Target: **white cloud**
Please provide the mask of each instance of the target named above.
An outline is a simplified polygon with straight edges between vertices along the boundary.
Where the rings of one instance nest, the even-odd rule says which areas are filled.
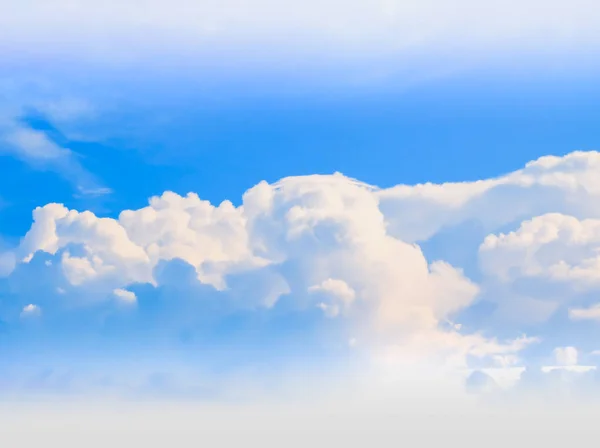
[[[328,278],[319,284],[311,286],[308,289],[309,293],[323,295],[325,299],[329,299],[329,303],[320,302],[317,306],[323,310],[328,317],[335,317],[351,305],[356,296],[355,291],[349,287],[347,283],[342,280]]]
[[[151,198],[147,207],[123,211],[117,219],[99,217],[88,211],[79,212],[54,203],[35,209],[33,224],[14,252],[17,265],[10,283],[16,292],[35,270],[37,255],[51,260],[43,266],[44,272],[61,273],[65,278],[46,289],[62,293],[39,303],[44,309],[44,322],[51,319],[50,307],[70,307],[93,298],[108,300],[101,303],[108,330],[132,322],[109,310],[117,302],[138,303],[131,311],[143,319],[161,299],[168,302],[161,315],[163,325],[151,326],[148,331],[180,329],[206,318],[215,307],[237,315],[257,311],[258,320],[303,313],[313,319],[321,344],[342,346],[358,357],[366,354],[370,368],[409,376],[420,370],[447,373],[449,368],[472,373],[474,364],[504,389],[523,377],[529,348],[549,352],[564,341],[541,371],[549,381],[568,382],[594,370],[594,366],[580,365],[592,348],[579,320],[600,320],[598,306],[590,303],[599,285],[596,266],[600,237],[600,154],[578,152],[562,157],[544,157],[515,172],[498,178],[472,183],[394,187],[385,191],[340,175],[292,177],[273,184],[262,182],[246,192],[239,208],[226,201],[216,206],[191,193],[183,197],[171,192]],[[485,231],[469,249],[483,271],[477,283],[447,261],[427,258],[416,241],[429,238],[445,228],[472,219],[480,221]],[[468,318],[478,300],[495,302],[511,322],[510,330],[496,327],[478,315]],[[163,269],[178,258],[189,271],[169,277]],[[540,336],[516,336],[521,323],[536,323]],[[559,328],[545,321],[559,309],[571,318]],[[165,294],[153,302],[142,295],[149,291]],[[184,308],[191,302],[207,304],[206,308]],[[182,313],[169,314],[181,305]],[[136,288],[134,283],[151,283]]]
[[[577,365],[578,361],[578,352],[576,348],[568,346],[570,347],[557,347],[554,351],[556,362],[559,366],[573,366]]]
[[[557,366],[543,366],[541,369],[543,373],[549,373],[559,371],[566,372],[579,373],[579,374],[583,373],[592,372],[596,370],[597,366],[568,365],[567,365],[561,365]]]
[[[133,304],[137,301],[137,297],[135,293],[131,291],[124,289],[122,289],[118,288],[113,291],[113,295],[120,301],[127,304]]]
[[[569,346],[565,347],[556,347],[553,352],[555,359],[555,365],[547,366],[543,366],[540,370],[544,373],[549,373],[557,371],[577,373],[584,373],[596,370],[596,366],[579,365],[579,351],[574,347]]]
[[[479,247],[479,265],[484,275],[485,288],[501,306],[507,316],[531,322],[543,322],[563,309],[572,321],[599,319],[599,313],[596,305],[589,305],[590,298],[600,289],[600,219],[596,218],[594,191],[592,185],[584,189],[580,187],[562,187],[574,192],[568,196],[572,205],[583,197],[589,198],[589,208],[579,206],[569,211],[577,213],[578,217],[559,213],[548,213],[525,220],[514,231],[488,235]],[[557,198],[557,210],[565,207],[559,202],[562,191]],[[563,181],[568,182],[568,176],[563,176]]]
[[[17,158],[37,170],[50,170],[60,175],[72,184],[79,195],[96,196],[108,194],[112,190],[101,185],[94,175],[87,171],[81,163],[79,154],[69,148],[69,143],[59,143],[49,131],[34,128],[27,120],[33,113],[42,117],[47,123],[68,140],[78,141],[82,136],[77,132],[77,126],[84,119],[93,115],[95,111],[89,103],[81,99],[62,95],[58,92],[54,92],[38,80],[28,82],[19,77],[16,81],[0,78],[0,94],[3,98],[3,102],[0,106],[0,156],[6,155]]]
[[[299,311],[319,306],[328,317],[343,316],[347,325],[356,330],[353,335],[365,344],[401,346],[400,353],[416,353],[416,361],[439,349],[454,353],[453,362],[464,363],[464,357],[470,354],[481,357],[517,352],[534,339],[505,344],[479,335],[460,334],[457,327],[442,329],[444,321],[473,303],[480,289],[459,270],[444,261],[428,262],[418,246],[406,243],[388,234],[384,215],[380,211],[377,193],[370,187],[340,175],[287,178],[273,185],[262,183],[245,193],[242,206],[235,208],[228,200],[216,207],[192,194],[182,197],[170,192],[151,199],[148,207],[123,211],[118,219],[100,218],[89,212],[78,212],[57,204],[49,204],[34,211],[34,222],[16,252],[22,263],[28,264],[38,250],[54,255],[67,281],[83,297],[102,297],[133,283],[156,283],[154,270],[161,261],[180,259],[192,266],[199,281],[212,286],[223,295],[234,299],[231,304],[238,307],[272,307],[283,293],[292,298],[292,306]],[[260,295],[254,302],[250,294]]]
[[[29,304],[24,307],[21,312],[21,317],[23,318],[36,317],[41,315],[41,310],[39,306],[33,304]]]
[[[498,367],[503,368],[508,368],[518,364],[519,360],[519,358],[515,355],[494,355],[493,358],[494,362]]]
[[[309,287],[309,292],[315,293],[320,292],[326,293],[338,298],[344,302],[351,302],[355,299],[355,294],[354,290],[347,285],[343,280],[333,279],[330,278],[325,280],[320,284]]]
[[[474,0],[460,0],[451,3],[440,0],[386,0],[376,1],[354,0],[347,1],[333,0],[296,2],[292,7],[273,0],[257,0],[246,2],[241,0],[209,1],[175,0],[168,3],[156,0],[147,0],[130,3],[108,0],[104,2],[59,0],[49,4],[42,0],[35,0],[23,4],[4,0],[8,5],[0,21],[6,39],[15,46],[35,45],[38,51],[48,45],[59,51],[75,48],[107,57],[130,55],[132,50],[170,49],[176,44],[178,51],[209,50],[227,45],[268,42],[271,52],[283,47],[291,51],[306,51],[317,48],[342,57],[372,53],[404,53],[410,56],[426,49],[433,53],[471,50],[480,55],[506,49],[516,51],[554,48],[558,51],[576,51],[598,40],[599,10],[596,2],[589,0],[576,0],[569,2],[562,0],[491,0],[483,4]]]
[[[198,281],[223,299],[219,303],[236,310],[270,310],[283,301],[288,311],[301,312],[321,308],[330,325],[345,329],[342,345],[353,339],[361,341],[360,349],[368,347],[376,359],[418,363],[427,358],[464,367],[469,356],[487,360],[494,366],[514,367],[518,360],[517,354],[541,339],[529,336],[506,341],[494,337],[493,327],[486,332],[478,331],[478,321],[454,323],[457,314],[472,307],[478,298],[494,301],[507,320],[532,319],[540,325],[566,303],[572,320],[582,319],[594,310],[577,306],[575,299],[599,283],[596,271],[597,247],[600,240],[600,153],[576,152],[563,157],[543,157],[514,172],[497,178],[470,183],[406,186],[380,189],[340,175],[289,177],[271,185],[263,181],[246,192],[239,208],[226,201],[216,206],[191,193],[183,197],[171,192],[150,199],[148,207],[123,211],[117,219],[99,217],[88,211],[79,212],[54,203],[34,210],[34,223],[14,252],[21,266],[28,264],[39,250],[53,256],[52,268],[63,273],[66,283],[51,287],[66,290],[62,296],[105,299],[137,282],[160,286],[156,268],[176,258],[187,263]],[[462,270],[442,260],[428,260],[415,241],[430,238],[442,229],[474,219],[480,222],[485,233],[471,249],[484,271],[479,284],[466,277]],[[530,290],[520,290],[523,278],[536,280]],[[516,230],[504,233],[497,230],[508,225]],[[555,282],[562,283],[562,289],[556,291]]]
[[[484,373],[494,380],[495,384],[505,389],[509,389],[517,384],[526,368],[522,367],[513,367],[509,365],[498,368],[492,368],[482,369],[483,374]]]
[[[37,100],[32,101],[32,107],[41,113],[53,123],[59,125],[68,125],[86,118],[94,117],[97,111],[91,103],[81,98],[66,96],[50,100],[49,99]]]
[[[596,304],[586,308],[570,308],[568,312],[570,319],[575,320],[593,320],[600,321],[600,304]]]
[[[546,156],[528,163],[524,168],[497,178],[464,183],[404,185],[376,191],[389,234],[405,241],[427,241],[435,238],[445,238],[444,245],[454,238],[445,236],[444,231],[469,233],[469,244],[480,245],[477,257],[483,276],[480,287],[486,299],[499,305],[494,316],[523,324],[542,323],[568,303],[573,308],[575,302],[598,287],[598,223],[600,219],[600,152],[572,152],[562,157]],[[458,242],[448,246],[454,251],[469,251],[473,249]]]
[[[38,161],[44,161],[66,159],[73,155],[69,150],[60,147],[50,140],[44,132],[21,126],[17,126],[5,134],[4,140],[8,147],[13,149],[16,155],[27,160]]]
[[[124,228],[116,220],[105,218],[97,218],[93,213],[70,211],[60,204],[50,204],[33,211],[34,223],[23,239],[17,253],[20,260],[30,260],[35,251],[43,251],[54,255],[59,249],[64,249],[61,254],[61,266],[65,275],[72,285],[78,285],[92,281],[102,281],[109,291],[126,283],[151,281],[151,268],[147,252],[131,241]],[[73,256],[69,249],[72,245],[82,246],[83,256]]]
[[[330,305],[322,302],[317,304],[317,307],[321,309],[327,317],[333,318],[339,315],[340,313],[340,306],[338,305]]]
[[[594,219],[579,220],[575,217],[555,213],[539,216],[523,222],[517,230],[507,234],[491,235],[486,238],[479,250],[483,266],[487,273],[498,277],[505,281],[513,280],[518,277],[544,277],[552,280],[572,282],[580,286],[594,287],[600,285],[600,220]]]
[[[165,192],[162,196],[151,198],[149,206],[136,211],[126,210],[121,213],[117,224],[136,247],[143,248],[151,265],[155,264],[159,260],[170,260],[176,258],[184,260],[196,268],[200,279],[219,288],[224,288],[225,284],[222,275],[223,271],[240,264],[252,266],[265,263],[253,256],[249,247],[248,234],[246,227],[246,220],[241,209],[236,209],[228,200],[216,207],[193,194],[183,197],[171,192]]]
[[[426,241],[443,228],[474,220],[481,224],[484,231],[492,232],[502,226],[548,213],[561,213],[580,219],[592,218],[600,220],[600,206],[596,200],[600,195],[600,153],[596,151],[578,151],[562,156],[545,156],[526,164],[524,168],[496,178],[472,182],[437,184],[401,185],[387,189],[378,190],[377,194],[391,234],[406,241]]]

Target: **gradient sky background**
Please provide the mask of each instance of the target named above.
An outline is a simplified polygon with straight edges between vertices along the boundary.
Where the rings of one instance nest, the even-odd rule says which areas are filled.
[[[600,225],[600,158],[598,154],[600,9],[593,1],[369,1],[306,1],[294,6],[271,1],[80,1],[0,1],[0,275],[0,344],[3,359],[2,392],[11,395],[46,392],[90,394],[113,388],[127,396],[234,396],[254,380],[269,390],[270,372],[294,383],[298,375],[367,371],[364,362],[399,347],[390,358],[402,364],[418,352],[418,364],[453,366],[468,372],[482,368],[498,382],[522,374],[523,384],[535,384],[538,366],[556,366],[573,374],[596,364],[597,356]],[[243,208],[215,220],[197,245],[183,250],[188,236],[151,227],[124,226],[131,240],[147,234],[143,257],[152,242],[172,247],[150,268],[152,278],[130,273],[123,246],[96,222],[64,227],[60,246],[49,250],[50,233],[24,242],[35,208],[54,203],[116,220],[123,210],[138,210],[168,190],[182,196],[192,192],[216,206],[227,200]],[[114,265],[122,280],[94,273],[77,283],[66,271],[64,254]],[[282,217],[296,204],[304,208],[311,230],[298,242],[286,234],[293,226]],[[533,218],[533,233],[486,250],[485,236],[523,230]],[[314,291],[324,300],[360,301],[348,316],[331,316],[332,308],[310,300]],[[292,175],[280,188],[267,187],[278,198],[268,213],[263,209],[261,180],[271,185]],[[263,255],[273,265],[257,267],[255,258],[222,248],[238,238],[253,256]],[[370,320],[387,307],[401,319],[383,330]],[[188,225],[173,201],[163,228]],[[208,283],[208,270],[227,280],[226,293]],[[338,264],[347,263],[346,277],[332,278]],[[454,266],[438,275],[436,260],[443,260]],[[423,302],[434,324],[420,322]],[[403,242],[418,244],[424,255],[414,255]],[[593,372],[582,388],[598,390]],[[258,192],[251,205],[244,194],[254,186]],[[382,189],[377,192],[350,182],[350,178]],[[254,208],[270,218],[249,217]],[[252,224],[236,222],[238,211]],[[304,177],[339,173],[347,177]],[[429,183],[443,186],[400,187]],[[190,262],[199,255],[207,264]],[[352,236],[340,244],[339,234]]]

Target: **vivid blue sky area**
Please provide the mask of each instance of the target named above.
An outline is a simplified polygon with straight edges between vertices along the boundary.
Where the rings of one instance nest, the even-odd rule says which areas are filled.
[[[182,194],[193,191],[213,203],[228,199],[238,204],[244,191],[262,180],[273,182],[287,176],[341,173],[381,187],[412,183],[465,181],[493,177],[509,172],[542,155],[563,155],[574,150],[588,150],[596,148],[596,106],[600,91],[592,76],[539,72],[523,73],[506,66],[501,73],[472,69],[430,80],[407,83],[400,74],[373,80],[367,85],[339,88],[336,83],[344,83],[344,73],[336,73],[318,83],[308,75],[304,86],[302,76],[271,75],[266,67],[251,80],[245,79],[243,70],[221,81],[215,73],[180,74],[170,72],[164,80],[156,68],[141,66],[139,72],[128,71],[121,79],[89,68],[52,70],[45,77],[31,61],[18,71],[4,70],[3,78],[15,86],[7,101],[23,108],[18,119],[33,129],[45,132],[52,141],[73,151],[84,169],[94,174],[97,183],[114,191],[101,198],[75,197],[70,179],[25,163],[13,157],[4,156],[5,175],[1,179],[5,212],[16,218],[1,220],[4,235],[19,235],[29,226],[31,207],[53,201],[98,208],[110,216],[125,208],[142,206],[150,196],[169,190]],[[46,112],[23,100],[22,96],[36,96],[36,89],[43,101],[65,101],[64,108],[80,106],[83,112],[64,131]],[[45,83],[43,88],[22,81],[32,72]],[[211,85],[210,92],[203,88],[204,80]]]
[[[592,1],[531,0],[443,2],[439,0],[306,1],[289,10],[270,0],[95,2],[0,1],[0,261],[0,394],[70,393],[184,397],[234,396],[253,380],[269,390],[276,375],[283,383],[303,375],[368,375],[391,366],[459,375],[467,389],[522,392],[533,384],[568,384],[575,395],[600,397],[595,369],[600,351],[600,190],[599,77],[600,8]]]

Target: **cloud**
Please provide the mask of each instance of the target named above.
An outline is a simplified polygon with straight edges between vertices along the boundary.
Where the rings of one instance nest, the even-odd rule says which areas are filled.
[[[33,100],[31,107],[49,119],[53,123],[60,125],[68,125],[81,120],[95,117],[97,113],[96,109],[89,102],[77,97],[66,96],[52,99]]]
[[[123,289],[118,288],[113,291],[114,296],[119,300],[124,303],[127,304],[133,304],[136,302],[137,298],[134,292],[133,292]]]
[[[599,283],[598,266],[600,266],[600,220],[593,219],[579,220],[575,217],[554,213],[536,217],[522,223],[517,231],[508,234],[490,235],[484,241],[480,249],[480,254],[484,268],[490,275],[494,275],[505,281],[513,280],[517,277],[545,277],[551,280],[573,283],[579,287],[595,288]]]
[[[25,83],[5,83],[0,77],[0,92],[5,98],[0,110],[0,156],[12,156],[26,163],[34,169],[54,171],[72,183],[78,194],[90,196],[98,196],[110,193],[110,189],[101,185],[94,175],[87,171],[81,162],[81,155],[69,147],[71,142],[75,141],[77,124],[96,113],[91,105],[85,101],[56,93],[50,94],[36,85],[24,87]],[[44,127],[37,127],[31,121],[32,116],[44,122]]]
[[[452,4],[439,0],[410,1],[392,0],[369,2],[358,0],[342,2],[338,0],[308,1],[296,4],[290,9],[273,0],[256,0],[252,2],[233,0],[218,3],[207,1],[176,0],[167,4],[161,1],[151,0],[130,4],[110,0],[101,4],[91,1],[69,2],[63,0],[50,6],[41,0],[37,0],[24,6],[10,4],[9,13],[0,18],[0,25],[14,47],[36,45],[39,49],[47,45],[62,51],[73,48],[93,54],[115,58],[133,51],[145,51],[177,47],[178,52],[209,49],[254,42],[258,50],[266,41],[271,52],[283,49],[289,51],[325,51],[333,56],[401,53],[411,55],[425,50],[434,53],[470,50],[478,55],[492,52],[546,49],[577,51],[598,39],[598,5],[590,0],[577,0],[567,3],[562,0],[488,1],[484,6],[473,0],[461,0]],[[272,40],[277,35],[278,44]]]
[[[496,178],[469,182],[437,184],[400,185],[377,191],[382,211],[387,219],[389,232],[395,237],[412,242],[427,241],[443,229],[474,220],[479,223],[483,232],[493,232],[502,227],[545,214],[558,213],[572,216],[578,219],[600,219],[600,208],[594,200],[600,193],[600,185],[597,174],[600,169],[600,154],[596,151],[576,151],[562,157],[554,156],[545,156],[526,164],[524,168]]]
[[[554,352],[556,359],[556,363],[561,366],[572,366],[577,365],[578,359],[578,352],[576,348],[572,347],[559,347],[554,350]]]
[[[34,222],[15,252],[19,263],[14,275],[23,275],[44,254],[52,260],[51,266],[39,263],[41,269],[52,269],[58,275],[50,290],[64,289],[69,300],[57,299],[53,307],[80,305],[102,306],[108,297],[135,295],[142,313],[150,304],[149,294],[137,289],[143,284],[155,289],[170,288],[163,317],[182,320],[160,328],[183,331],[185,325],[198,325],[207,315],[213,299],[224,315],[239,313],[267,314],[273,320],[282,312],[296,314],[303,331],[319,335],[330,330],[329,317],[340,321],[331,327],[333,340],[349,349],[347,340],[359,340],[361,347],[387,359],[400,356],[409,363],[418,363],[432,355],[444,363],[464,364],[468,355],[480,358],[518,352],[536,339],[522,338],[505,342],[479,334],[462,334],[459,326],[445,327],[445,322],[474,302],[480,289],[458,269],[444,261],[429,262],[417,245],[407,243],[390,235],[374,188],[338,174],[331,176],[290,177],[272,185],[262,182],[245,193],[240,208],[227,201],[215,206],[193,194],[182,196],[169,192],[150,199],[148,206],[138,210],[125,210],[115,219],[98,217],[89,211],[79,212],[57,204],[49,204],[33,211]],[[163,270],[174,262],[181,262],[187,273]],[[255,325],[254,318],[246,314],[247,325]],[[324,321],[314,312],[323,312]]]
[[[4,138],[5,142],[14,152],[14,154],[29,161],[55,161],[68,158],[72,155],[69,150],[60,147],[50,140],[47,135],[43,132],[24,127],[15,127],[13,130],[8,132]]]
[[[38,306],[33,304],[28,304],[30,305],[27,305],[23,308],[21,313],[21,317],[24,318],[36,317],[41,315],[41,310]]]
[[[495,308],[487,325],[495,325],[497,330],[501,328],[538,325],[566,311],[565,307],[588,307],[597,286],[594,267],[597,243],[594,229],[600,214],[597,204],[600,188],[598,173],[600,169],[600,155],[597,151],[583,152],[579,151],[562,156],[545,156],[530,162],[522,169],[491,179],[463,183],[403,185],[376,191],[389,234],[408,242],[427,243],[429,253],[435,253],[435,247],[442,247],[444,256],[463,263],[480,286],[483,302]]]
[[[596,304],[586,308],[573,308],[569,309],[569,317],[573,320],[593,320],[600,321],[600,304]]]
[[[561,157],[545,156],[512,173],[471,183],[404,185],[381,189],[338,174],[289,177],[273,184],[262,182],[246,191],[237,207],[227,200],[216,206],[192,193],[182,196],[169,191],[150,199],[146,208],[122,211],[117,218],[100,217],[89,211],[74,211],[60,204],[48,204],[33,211],[33,223],[17,247],[10,250],[15,262],[5,280],[14,307],[2,309],[17,346],[29,331],[46,331],[49,345],[73,344],[73,333],[81,345],[118,340],[125,352],[142,343],[147,348],[169,346],[199,354],[226,345],[227,364],[239,367],[245,362],[270,365],[306,359],[330,359],[331,365],[348,358],[376,370],[479,370],[504,385],[530,363],[555,371],[584,371],[590,367],[582,364],[597,338],[597,328],[581,321],[595,319],[598,284],[595,271],[600,219],[600,154],[577,152]],[[19,321],[12,318],[32,301],[44,309],[44,329],[19,329]],[[438,257],[432,241],[445,242],[457,252],[462,251],[475,262],[468,270]],[[459,232],[468,232],[472,243],[452,245]],[[226,362],[206,355],[205,362]],[[118,306],[124,302],[135,303],[135,307]]]
[[[325,280],[320,284],[309,287],[309,292],[316,293],[323,292],[321,293],[329,294],[341,300],[346,302],[350,302],[354,300],[355,296],[355,291],[348,286],[344,281],[328,278],[330,279]]]
[[[317,306],[322,309],[327,316],[331,317],[335,317],[345,310],[349,306],[351,305],[356,296],[355,291],[349,287],[347,283],[342,280],[333,279],[329,278],[320,284],[312,286],[308,288],[309,293],[314,294],[319,294],[323,295],[325,300],[329,300],[330,303],[320,302]]]
[[[0,122],[0,155],[4,154],[13,156],[28,164],[35,169],[55,171],[73,183],[78,193],[90,196],[109,194],[111,190],[105,187],[99,186],[94,176],[85,170],[78,160],[78,155],[71,150],[56,143],[43,131],[34,129],[25,124],[15,122],[3,127]]]
[[[17,252],[19,259],[26,261],[31,259],[36,251],[43,251],[54,255],[59,249],[65,249],[61,254],[61,266],[66,277],[73,286],[101,279],[108,285],[113,283],[117,286],[123,283],[150,281],[149,255],[145,251],[130,240],[125,230],[115,220],[106,218],[97,218],[93,213],[70,211],[63,206],[56,204],[52,204],[34,210],[34,224],[24,238]],[[69,247],[82,246],[85,256],[73,255]]]

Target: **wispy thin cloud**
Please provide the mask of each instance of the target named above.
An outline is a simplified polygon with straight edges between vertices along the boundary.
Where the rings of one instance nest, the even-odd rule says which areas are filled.
[[[78,195],[83,196],[99,196],[112,192],[81,164],[81,155],[69,148],[68,142],[58,142],[47,129],[38,129],[30,124],[27,120],[28,114],[35,113],[43,117],[48,123],[50,127],[59,132],[58,126],[76,124],[79,119],[90,116],[93,112],[93,108],[86,101],[74,99],[63,99],[55,100],[23,98],[14,93],[9,98],[6,105],[0,109],[0,155],[15,157],[37,170],[47,170],[55,172],[70,182]]]

